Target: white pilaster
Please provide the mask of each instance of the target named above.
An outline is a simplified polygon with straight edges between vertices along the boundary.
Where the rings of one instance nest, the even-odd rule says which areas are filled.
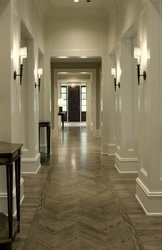
[[[156,0],[154,1],[150,1],[147,8],[141,13],[140,18],[140,45],[142,52],[141,71],[146,70],[147,76],[146,82],[141,79],[141,82],[139,91],[140,109],[140,123],[139,146],[139,171],[136,183],[136,196],[145,211],[147,215],[162,215],[162,139],[162,87],[161,83],[162,79],[162,75],[161,71],[162,65],[162,47],[161,40],[162,42],[161,5],[161,0]]]
[[[110,90],[109,91],[108,80],[108,72],[107,74],[108,66],[108,56],[103,56],[102,59],[102,90],[101,95],[102,93],[101,100],[101,136],[101,151],[103,154],[107,154],[108,152],[107,141],[108,143],[108,135],[109,129],[108,131],[109,125],[109,119],[111,119],[108,112],[108,100],[109,102],[108,94]]]
[[[22,157],[22,172],[25,173],[37,173],[40,167],[40,163],[39,144],[38,132],[39,112],[39,104],[38,100],[39,96],[38,88],[35,88],[35,82],[37,83],[38,79],[37,75],[38,61],[38,49],[33,40],[28,39],[26,42],[27,42],[28,55],[26,66],[26,72],[27,72],[25,81],[22,87],[23,88],[24,98],[22,98],[23,106],[23,121],[22,121],[24,125],[22,129],[23,144]],[[24,77],[25,79],[25,74]]]
[[[108,84],[107,99],[107,103],[108,123],[107,128],[108,132],[107,149],[108,155],[115,155],[116,143],[116,119],[115,100],[114,81],[114,77],[111,73],[111,69],[114,68],[116,68],[116,59],[115,50],[113,50],[108,59]]]
[[[132,40],[128,38],[124,38],[118,45],[117,52],[117,75],[116,84],[120,83],[120,88],[116,86],[116,117],[117,139],[117,145],[115,155],[115,165],[119,172],[131,172],[137,172],[138,167],[137,140],[138,131],[137,98],[137,86],[136,75],[134,75],[134,68],[136,69],[133,56],[133,52]]]

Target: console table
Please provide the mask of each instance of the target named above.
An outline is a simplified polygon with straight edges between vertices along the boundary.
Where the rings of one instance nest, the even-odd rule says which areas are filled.
[[[0,245],[11,244],[14,239],[16,235],[16,233],[20,231],[20,191],[21,159],[21,150],[22,144],[10,143],[0,141],[0,165],[1,165],[5,166],[6,170],[7,195],[8,207],[8,216],[7,216],[2,213],[0,213]],[[13,217],[13,164],[15,161],[15,173],[16,195],[16,201],[17,215],[15,219]],[[10,246],[11,250],[12,246]]]
[[[50,157],[50,122],[48,121],[40,121],[39,124],[39,151],[41,155],[41,159],[46,158],[47,158],[47,161],[49,161]],[[42,127],[46,128],[46,134],[47,150],[47,154],[44,154],[40,152],[40,130]]]
[[[61,116],[62,128],[63,130],[64,128],[64,122],[65,112],[60,112],[59,111],[58,116]]]

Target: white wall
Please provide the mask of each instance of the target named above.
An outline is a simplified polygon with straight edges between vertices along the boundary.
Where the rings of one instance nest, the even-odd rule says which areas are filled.
[[[11,14],[10,16],[11,10],[11,4],[8,4],[6,8],[4,10],[0,17],[0,25],[1,39],[0,44],[1,42],[0,51],[1,56],[0,59],[1,63],[0,72],[1,77],[0,82],[0,95],[1,99],[0,112],[1,118],[0,135],[0,139],[6,141],[11,141],[11,51],[10,53],[11,45]]]
[[[48,41],[49,48],[51,56],[64,55],[72,55],[70,56],[84,55],[101,56],[104,48],[104,38],[106,31],[106,20],[102,19],[104,18],[98,14],[94,13],[78,12],[62,11],[64,12],[56,12],[51,15],[50,14],[46,18],[46,26],[45,33],[46,41]]]
[[[162,214],[162,182],[161,169],[162,149],[161,136],[162,138],[161,122],[162,112],[161,108],[162,100],[162,89],[161,84],[162,74],[161,69],[162,65],[161,60],[162,56],[161,43],[162,28],[161,17],[161,11],[162,5],[161,1],[150,1],[144,10],[140,13],[139,22],[140,26],[139,35],[139,45],[142,49],[143,54],[141,59],[142,71],[146,69],[147,77],[146,82],[141,85],[139,98],[140,108],[140,126],[139,149],[139,174],[137,180],[137,197],[147,214]]]

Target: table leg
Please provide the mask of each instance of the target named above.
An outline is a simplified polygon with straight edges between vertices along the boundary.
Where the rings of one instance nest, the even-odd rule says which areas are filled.
[[[64,129],[64,114],[61,114],[61,117],[62,129]]]
[[[47,160],[51,159],[50,158],[50,126],[47,126]]]
[[[7,190],[8,206],[8,220],[9,234],[9,238],[12,238],[12,224],[13,208],[13,202],[12,198],[13,192],[13,164],[9,165],[6,165],[6,173],[7,177],[6,175],[7,183]]]
[[[17,214],[18,228],[18,232],[20,232],[20,181],[21,165],[21,158],[19,157],[15,162],[15,173],[16,189],[16,200]]]
[[[39,154],[40,152],[40,126],[39,128]]]

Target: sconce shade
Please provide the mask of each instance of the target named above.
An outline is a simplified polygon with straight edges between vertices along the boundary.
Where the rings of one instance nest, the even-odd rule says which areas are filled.
[[[141,56],[141,49],[136,47],[134,49],[134,58],[137,58],[138,62],[138,64]]]
[[[44,69],[40,68],[39,67],[38,72],[39,77],[43,74],[43,70]]]
[[[64,99],[60,98],[58,100],[58,105],[59,107],[63,107],[64,105]]]
[[[22,57],[27,58],[27,47],[22,47],[24,48],[20,48],[20,56],[24,56]]]
[[[27,47],[22,47],[24,48],[20,48],[19,53],[20,59],[21,57],[20,64],[20,73],[18,74],[17,73],[15,70],[13,75],[14,76],[14,80],[16,80],[17,76],[21,77],[20,78],[20,85],[22,85],[23,70],[23,58],[27,58]]]
[[[138,85],[140,85],[140,77],[143,76],[143,79],[146,80],[146,71],[143,71],[143,73],[141,76],[140,71],[140,60],[142,53],[141,54],[141,49],[136,47],[134,49],[134,58],[137,58],[137,71]]]
[[[38,76],[39,76],[38,80],[38,84],[35,83],[35,89],[38,85],[39,91],[40,93],[40,88],[41,78],[40,78],[43,73],[43,69],[42,68],[38,68]]]
[[[21,60],[21,64],[23,64],[23,58],[27,58],[27,47],[22,47],[24,48],[20,48],[20,52],[19,52]]]
[[[116,74],[116,69],[115,68],[111,68],[111,74],[115,76]]]

